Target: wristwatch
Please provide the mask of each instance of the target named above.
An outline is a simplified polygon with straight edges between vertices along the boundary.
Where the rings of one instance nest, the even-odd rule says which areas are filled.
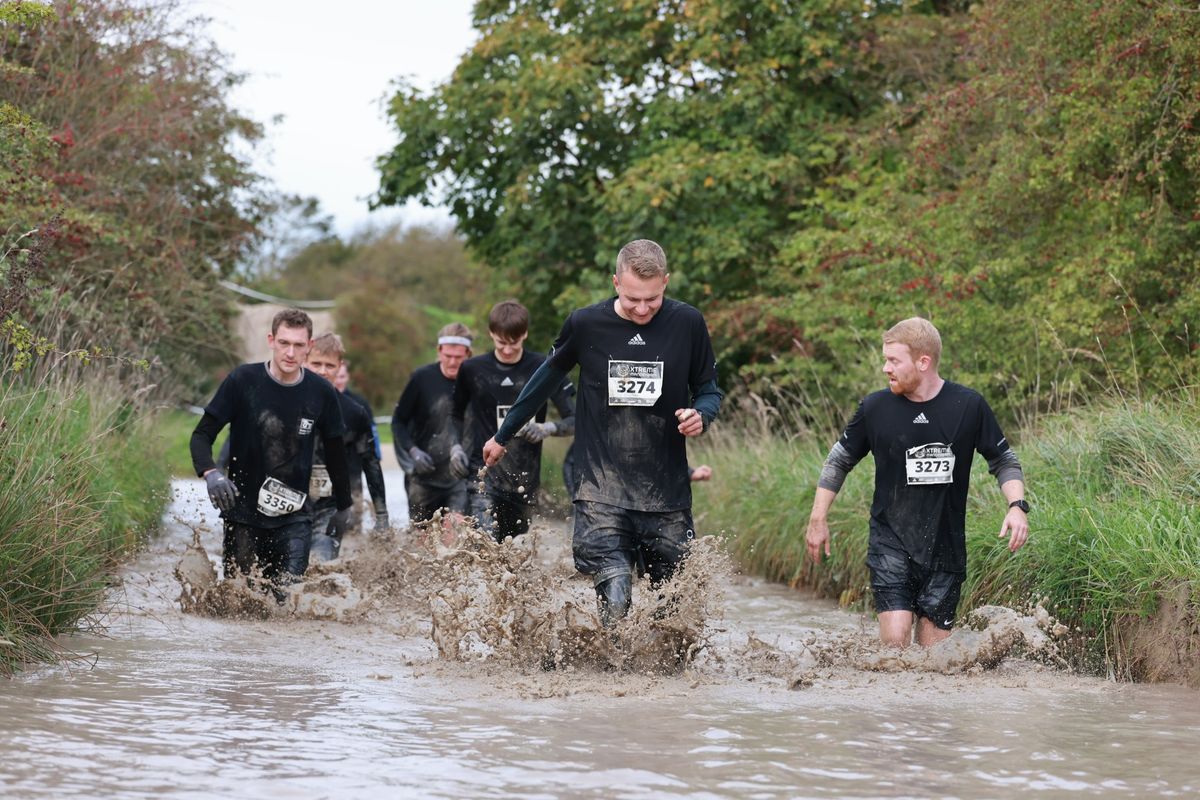
[[[1009,503],[1008,508],[1012,508],[1014,507],[1018,508],[1023,512],[1027,514],[1030,512],[1030,505],[1025,499],[1018,499]]]

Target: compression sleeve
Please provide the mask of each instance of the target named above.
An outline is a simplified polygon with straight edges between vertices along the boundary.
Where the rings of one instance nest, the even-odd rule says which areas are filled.
[[[696,389],[693,398],[693,406],[701,415],[705,431],[709,425],[718,416],[723,395],[714,379],[706,382]]]
[[[214,416],[206,412],[202,417],[194,430],[190,440],[189,446],[194,468],[198,477],[203,477],[204,473],[216,467],[212,457],[212,447],[218,434],[223,426]]]
[[[995,476],[1000,486],[1011,480],[1024,480],[1022,467],[1015,452],[1010,448],[992,458],[988,459],[988,471]]]
[[[548,359],[534,373],[505,417],[504,421],[494,438],[499,445],[505,446],[538,411],[559,387],[568,374],[552,366]]]
[[[824,463],[818,483],[818,487],[837,493],[841,488],[846,476],[854,467],[858,461],[839,441],[833,445]]]
[[[351,507],[353,503],[351,493],[348,467],[344,439],[340,436],[322,437],[326,467],[333,485],[333,492],[336,499],[336,503],[338,511]]]

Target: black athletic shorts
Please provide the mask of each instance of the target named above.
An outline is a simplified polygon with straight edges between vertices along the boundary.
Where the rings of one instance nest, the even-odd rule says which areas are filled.
[[[938,629],[951,630],[966,573],[937,571],[916,563],[903,551],[872,542],[868,549],[867,564],[870,570],[876,612],[897,611],[910,611],[921,617],[928,618]]]
[[[649,512],[624,509],[599,502],[576,500],[574,506],[573,554],[576,567],[581,573],[591,575],[597,585],[620,574],[645,573],[656,583],[669,578],[684,557],[695,535],[690,509],[666,512]]]

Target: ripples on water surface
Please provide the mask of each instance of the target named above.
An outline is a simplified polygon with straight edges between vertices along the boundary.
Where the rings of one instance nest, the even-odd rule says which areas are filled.
[[[39,670],[0,686],[0,797],[546,797],[834,797],[1197,796],[1200,789],[1200,693],[1177,687],[1124,686],[1066,676],[1021,662],[984,675],[838,673],[803,691],[788,691],[786,681],[743,665],[702,665],[678,678],[601,674],[533,675],[482,665],[443,664],[423,633],[371,622],[352,625],[305,620],[238,622],[182,615],[175,607],[168,573],[188,533],[176,526],[132,567],[125,610],[113,615],[105,638],[77,637],[70,647],[94,655],[94,664]],[[775,586],[739,580],[730,590],[725,626],[730,639],[749,633],[772,642],[797,641],[816,628],[857,627],[859,620]],[[181,483],[185,496],[175,511],[194,517],[199,506],[196,484]]]

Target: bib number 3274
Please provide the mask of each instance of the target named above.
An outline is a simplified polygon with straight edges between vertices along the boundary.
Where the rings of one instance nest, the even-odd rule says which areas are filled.
[[[653,406],[661,395],[664,372],[663,362],[631,361],[610,360],[608,375],[608,402],[610,406]]]
[[[302,507],[306,498],[305,494],[292,489],[277,479],[268,476],[260,488],[257,505],[258,511],[266,516],[273,517],[281,516],[295,512]]]
[[[907,485],[952,484],[955,462],[955,456],[950,446],[942,443],[931,443],[908,449],[905,458]]]

